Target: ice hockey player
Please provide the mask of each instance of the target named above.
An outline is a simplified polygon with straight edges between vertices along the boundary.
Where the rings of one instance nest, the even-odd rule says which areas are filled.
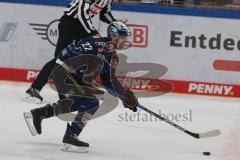
[[[101,80],[101,86],[106,86],[105,89],[107,89],[110,94],[114,94],[116,96],[122,101],[125,108],[128,108],[135,112],[137,111],[137,107],[139,104],[137,98],[131,90],[123,88],[122,86],[115,76],[115,68],[118,62],[116,50],[128,49],[131,45],[131,38],[132,34],[131,31],[127,25],[119,21],[115,21],[110,24],[107,30],[107,37],[89,37],[76,42],[71,43],[67,48],[60,52],[57,59],[58,67],[66,68],[66,62],[71,59],[80,55],[88,55],[95,56],[102,59],[104,61],[103,66],[99,72],[98,76],[100,76]],[[77,116],[78,120],[71,123],[71,126],[68,122],[66,131],[63,140],[64,145],[62,150],[67,151],[82,152],[86,152],[89,147],[89,144],[85,142],[79,140],[78,137],[83,129],[87,123],[92,117],[97,110],[99,106],[99,100],[92,95],[86,96],[66,95],[66,93],[60,93],[65,95],[65,99],[70,99],[74,100],[69,112],[77,111],[80,114]],[[33,109],[29,112],[25,112],[24,116],[30,131],[33,135],[42,134],[41,124],[42,120],[50,117],[57,116],[56,112],[58,105],[59,101],[55,104],[49,104],[43,107],[39,108]],[[82,86],[89,85],[89,81],[87,82],[82,78],[86,77],[82,74],[84,69],[80,66],[74,73],[78,83]],[[94,78],[90,83],[94,81],[96,76]]]
[[[48,82],[49,76],[56,63],[55,64],[58,53],[68,46],[73,40],[79,40],[91,36],[99,35],[99,32],[95,28],[92,22],[93,17],[96,17],[99,13],[99,19],[103,22],[108,24],[117,20],[113,16],[111,10],[112,0],[71,0],[70,4],[66,8],[63,15],[60,19],[58,27],[59,32],[59,36],[54,54],[54,58],[45,64],[38,75],[35,80],[32,84],[29,89],[27,89],[26,93],[23,97],[23,100],[32,103],[40,104],[44,98],[40,94],[40,92],[46,83]]]

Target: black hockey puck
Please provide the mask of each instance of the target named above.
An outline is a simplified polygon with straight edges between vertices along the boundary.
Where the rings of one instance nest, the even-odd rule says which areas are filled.
[[[212,155],[211,154],[210,152],[203,152],[203,155],[208,156]]]

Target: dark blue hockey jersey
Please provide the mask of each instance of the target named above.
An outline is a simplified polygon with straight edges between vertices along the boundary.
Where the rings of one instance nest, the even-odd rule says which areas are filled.
[[[118,62],[118,57],[116,52],[115,51],[111,52],[109,51],[109,47],[108,47],[110,40],[110,39],[106,37],[100,38],[88,37],[77,42],[75,41],[73,42],[60,53],[58,55],[58,60],[65,62],[69,60],[78,56],[87,55],[91,55],[101,59],[105,62],[99,73],[102,83],[103,86],[107,86],[104,88],[116,94],[121,100],[130,105],[136,105],[137,101],[137,100],[133,92],[128,89],[124,89],[120,83],[117,79],[115,75],[115,68]],[[86,74],[85,71],[88,66],[83,63],[76,68],[75,72],[79,77],[83,77],[84,74]]]
[[[112,77],[112,74],[116,73],[115,72],[115,68],[118,62],[118,57],[115,51],[114,52],[110,52],[107,46],[109,43],[109,38],[105,37],[106,38],[100,38],[88,37],[77,42],[75,41],[73,42],[69,45],[58,55],[58,59],[64,62],[68,60],[77,56],[81,56],[87,60],[85,61],[88,61],[86,57],[90,55],[96,57],[96,59],[102,59],[103,62],[104,60],[104,65],[100,72],[100,76],[105,78],[103,79],[106,79]],[[84,64],[86,63],[82,63],[76,68],[75,69],[75,73],[80,77],[82,77],[87,67],[88,66]],[[107,80],[110,81],[110,79]]]

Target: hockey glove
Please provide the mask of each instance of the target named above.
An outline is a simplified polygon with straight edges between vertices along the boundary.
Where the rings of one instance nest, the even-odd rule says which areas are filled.
[[[129,109],[133,111],[133,112],[137,112],[137,105],[135,106],[131,106],[124,102],[123,103],[124,107]]]
[[[124,98],[125,99],[122,99],[123,104],[125,108],[128,108],[134,112],[138,111],[137,110],[137,106],[139,105],[138,101],[136,97],[132,91],[127,90],[123,92]]]

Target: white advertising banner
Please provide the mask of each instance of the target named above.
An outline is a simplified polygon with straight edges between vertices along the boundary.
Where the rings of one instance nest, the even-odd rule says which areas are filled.
[[[120,52],[120,63],[118,67],[119,74],[133,76],[141,75],[142,78],[163,79],[178,83],[182,81],[189,82],[185,88],[186,92],[203,94],[236,95],[228,85],[234,85],[238,86],[240,82],[240,31],[239,29],[240,23],[239,19],[215,18],[161,14],[144,13],[120,11],[113,11],[114,16],[119,19],[123,19],[127,18],[129,25],[133,33],[133,46],[130,50]],[[58,20],[63,14],[63,7],[59,7],[35,5],[4,3],[0,3],[0,14],[5,16],[0,16],[0,68],[7,68],[30,69],[38,70],[49,60],[53,57],[58,34],[57,26]],[[106,25],[101,22],[99,27],[98,19],[94,19],[95,28],[99,28],[102,35],[106,35]],[[219,86],[216,84],[226,84]],[[200,84],[193,82],[201,82]],[[182,92],[180,88],[178,92]]]
[[[63,14],[64,7],[58,7],[42,5],[14,4],[16,3],[0,3],[0,14],[5,16],[0,16],[0,28],[1,26],[0,35],[0,51],[0,58],[1,56],[0,65],[2,67],[22,68],[31,69],[39,69],[49,60],[54,57],[54,51],[58,36],[58,19],[60,19]],[[98,29],[99,22],[94,20],[94,24]],[[15,28],[11,28],[11,25],[15,25]],[[7,40],[4,35],[8,37]]]
[[[217,70],[216,62],[235,61],[240,61],[240,30],[236,27],[240,25],[240,21],[236,19],[227,19],[215,18],[197,17],[172,15],[124,12],[115,12],[116,15],[120,17],[127,17],[130,24],[137,24],[145,26],[140,28],[139,34],[134,35],[139,42],[142,40],[147,45],[140,48],[133,48],[125,52],[128,57],[128,61],[139,63],[144,62],[161,64],[167,67],[168,71],[163,77],[166,79],[181,80],[186,80],[208,82],[224,83],[233,84],[239,84],[240,80],[239,67],[230,71],[226,68],[221,70]]]

